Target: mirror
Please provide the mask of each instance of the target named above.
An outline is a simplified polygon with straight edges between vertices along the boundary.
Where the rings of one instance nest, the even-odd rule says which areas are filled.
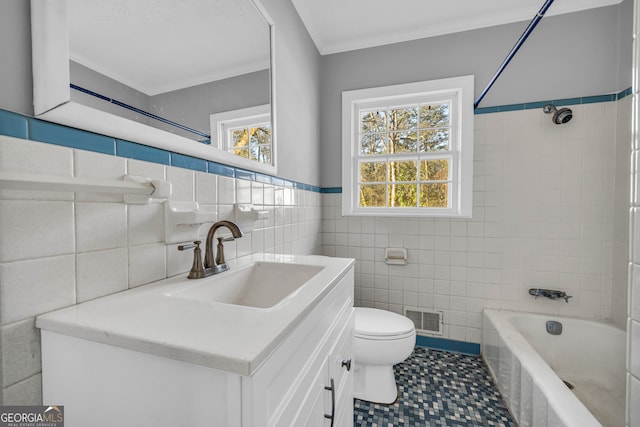
[[[32,0],[32,29],[35,115],[39,118],[175,152],[274,175],[276,171],[274,115],[272,37],[273,25],[260,3],[256,0]]]

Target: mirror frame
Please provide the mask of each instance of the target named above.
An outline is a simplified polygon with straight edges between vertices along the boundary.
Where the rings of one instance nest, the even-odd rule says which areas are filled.
[[[271,175],[277,175],[277,166],[275,76],[275,44],[274,23],[259,0],[250,0],[269,26],[270,42],[270,72],[269,70],[273,165],[268,165],[240,157],[211,145],[207,145],[175,134],[105,112],[71,101],[69,54],[69,35],[67,5],[67,0],[31,0],[31,17],[34,114],[36,118],[117,138],[177,153]]]

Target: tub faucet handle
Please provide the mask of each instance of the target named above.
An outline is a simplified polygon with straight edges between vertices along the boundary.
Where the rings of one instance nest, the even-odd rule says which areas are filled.
[[[553,300],[564,299],[566,303],[572,296],[567,295],[566,292],[557,290],[544,289],[534,288],[529,289],[529,294],[534,296],[536,300],[538,296],[542,296]]]

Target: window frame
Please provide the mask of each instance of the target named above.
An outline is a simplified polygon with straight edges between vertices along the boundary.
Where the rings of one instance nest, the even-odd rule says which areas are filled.
[[[265,104],[256,106],[212,114],[210,116],[211,144],[220,150],[225,162],[231,165],[259,172],[275,175],[277,171],[276,158],[276,146],[274,136],[274,131],[270,104]],[[234,154],[230,146],[229,131],[241,127],[257,127],[254,125],[268,123],[271,131],[271,156],[272,164],[264,163]]]
[[[461,217],[469,219],[472,215],[473,146],[473,111],[474,75],[403,84],[346,91],[342,92],[342,215],[349,216]],[[442,151],[406,153],[396,153],[377,156],[361,156],[359,140],[360,111],[411,104],[435,102],[451,102],[450,117],[451,124],[450,151]],[[449,174],[452,182],[449,186],[450,208],[418,207],[359,207],[360,161],[388,160],[389,158],[421,161],[443,157],[451,157]],[[421,183],[418,171],[417,186]]]

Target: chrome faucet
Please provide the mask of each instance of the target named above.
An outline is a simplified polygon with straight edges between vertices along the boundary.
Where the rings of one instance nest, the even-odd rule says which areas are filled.
[[[243,236],[243,233],[239,226],[232,222],[227,220],[215,222],[208,231],[205,247],[204,266],[201,257],[201,251],[199,247],[200,241],[195,241],[193,245],[184,245],[178,246],[178,250],[182,251],[187,249],[194,248],[194,259],[193,264],[188,276],[189,279],[199,279],[223,272],[229,270],[229,267],[225,260],[223,242],[230,241]],[[218,236],[217,252],[214,260],[213,251],[213,241],[216,231],[222,227],[226,227],[231,231],[232,237],[224,238]]]
[[[536,298],[539,296],[545,297],[553,300],[564,299],[566,303],[572,296],[567,295],[564,291],[545,289],[531,288],[528,293]]]

